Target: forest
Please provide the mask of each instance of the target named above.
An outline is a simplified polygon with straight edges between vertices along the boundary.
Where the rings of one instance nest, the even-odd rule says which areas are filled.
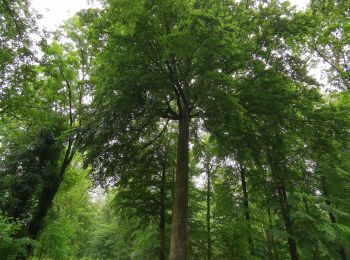
[[[30,0],[0,0],[0,260],[60,260],[79,259],[88,260],[185,259],[224,260],[266,259],[273,260],[347,260],[350,256],[350,0],[311,0],[305,9],[298,9],[286,0],[101,0],[99,6],[81,10],[53,31],[42,30],[38,25],[41,16],[32,9]]]

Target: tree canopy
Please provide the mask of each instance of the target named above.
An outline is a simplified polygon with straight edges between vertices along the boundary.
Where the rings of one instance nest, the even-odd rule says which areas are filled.
[[[348,162],[350,129],[349,62],[350,41],[348,36],[350,7],[347,1],[311,1],[305,10],[298,10],[287,1],[181,0],[104,0],[100,7],[81,10],[65,22],[55,32],[41,33],[35,22],[40,18],[31,8],[29,1],[0,1],[0,259],[223,259],[348,259],[350,252],[350,166]],[[326,67],[327,86],[311,75],[312,67]]]

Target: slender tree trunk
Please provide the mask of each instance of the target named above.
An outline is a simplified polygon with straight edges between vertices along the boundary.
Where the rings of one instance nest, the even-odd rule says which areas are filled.
[[[323,195],[325,198],[325,202],[328,207],[332,207],[331,202],[329,199],[329,197],[325,182],[324,178],[322,177],[321,183],[322,182]],[[348,259],[347,258],[345,250],[343,246],[340,243],[338,251],[341,259],[344,260]],[[336,224],[337,222],[336,217],[332,211],[330,210],[328,211],[329,217],[330,219],[332,224]]]
[[[187,260],[187,219],[188,197],[189,163],[189,131],[190,117],[188,109],[181,109],[179,121],[179,128],[177,152],[176,178],[175,183],[175,189],[173,207],[170,253],[169,258],[171,260]]]
[[[165,260],[165,180],[166,170],[166,166],[165,161],[164,163],[161,176],[160,196],[160,218],[159,227],[160,245],[159,260]]]
[[[210,171],[208,168],[207,173],[207,192],[206,196],[207,210],[206,216],[207,226],[207,259],[210,260],[212,255],[212,250],[211,231],[211,184],[210,175]]]
[[[276,185],[276,190],[277,192],[281,215],[284,223],[285,229],[287,233],[287,240],[289,248],[291,260],[298,260],[297,244],[293,237],[293,233],[292,222],[290,216],[290,208],[288,202],[286,191],[284,185],[284,180],[280,174],[281,170],[279,166],[276,162],[272,155],[268,153],[268,158],[270,163],[271,169],[272,177]]]
[[[279,259],[276,247],[276,242],[275,244],[274,236],[272,232],[273,224],[271,213],[271,211],[269,207],[267,207],[268,216],[269,222],[269,228],[268,232],[269,242],[270,240],[272,244],[272,248],[273,254],[271,252],[271,248],[269,245],[269,252],[271,255],[271,259]]]
[[[250,216],[249,207],[249,200],[248,195],[246,182],[246,178],[245,169],[242,167],[240,167],[240,173],[241,181],[243,196],[243,201],[245,216],[246,222],[247,220],[248,230],[248,241],[250,254],[253,256],[255,256],[254,242],[253,241],[251,230]]]
[[[304,196],[303,198],[303,202],[305,209],[305,210],[309,215],[310,213],[310,211],[308,203],[306,198]]]
[[[284,223],[285,229],[287,233],[288,237],[287,239],[290,253],[291,260],[298,260],[297,246],[296,243],[295,239],[291,236],[293,235],[292,226],[292,222],[290,218],[289,211],[289,207],[287,203],[287,198],[284,186],[280,185],[277,190],[278,194],[279,202],[281,213]]]

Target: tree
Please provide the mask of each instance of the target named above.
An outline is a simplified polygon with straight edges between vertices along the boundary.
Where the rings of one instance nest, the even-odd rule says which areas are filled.
[[[134,141],[139,141],[148,136],[157,124],[167,125],[164,120],[178,120],[177,164],[176,179],[174,195],[172,233],[170,259],[186,259],[187,227],[189,134],[191,120],[199,106],[205,102],[206,96],[200,94],[216,84],[223,84],[216,88],[219,93],[230,81],[225,78],[226,67],[234,53],[227,49],[232,45],[229,39],[233,32],[222,28],[219,21],[213,15],[203,12],[205,6],[188,4],[182,1],[161,1],[150,2],[140,1],[132,5],[125,1],[119,2],[109,1],[107,10],[104,15],[105,33],[103,37],[106,41],[102,50],[98,55],[98,65],[95,79],[96,89],[92,115],[96,119],[101,117],[101,123],[97,126],[93,121],[89,126],[87,142],[92,144],[90,157],[96,159],[95,164],[102,175],[106,173],[114,176],[115,170],[110,169],[111,161],[115,164],[122,156],[130,157],[130,147]],[[215,53],[211,52],[214,48],[221,51]],[[116,17],[115,11],[123,14]],[[213,95],[209,98],[222,98]],[[104,160],[108,156],[111,160]],[[154,139],[159,136],[154,134]]]
[[[27,69],[22,77],[12,85],[8,84],[5,89],[8,93],[12,93],[9,99],[5,99],[6,107],[1,124],[1,159],[4,163],[1,173],[2,179],[7,180],[1,188],[11,195],[1,206],[8,215],[23,221],[22,236],[28,236],[32,239],[36,239],[43,225],[44,220],[50,208],[68,167],[74,158],[77,149],[78,129],[85,96],[88,91],[86,74],[89,66],[87,45],[83,38],[79,38],[77,32],[79,27],[76,27],[75,34],[67,29],[67,34],[71,33],[73,43],[58,44],[57,35],[49,45],[45,40],[41,44],[43,56],[39,64],[18,64]],[[77,24],[90,16],[83,13],[80,19],[76,17],[74,21]],[[14,64],[11,68],[17,67]]]

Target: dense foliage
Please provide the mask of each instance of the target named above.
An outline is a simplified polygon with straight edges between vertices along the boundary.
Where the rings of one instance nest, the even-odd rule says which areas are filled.
[[[305,10],[297,10],[286,1],[182,0],[104,0],[99,9],[82,10],[52,33],[42,34],[34,24],[39,17],[32,12],[28,1],[0,1],[0,259],[293,259],[347,259],[350,254],[350,97],[349,93],[350,9],[349,1],[311,1]],[[326,87],[310,75],[311,67],[323,63],[328,80]]]

